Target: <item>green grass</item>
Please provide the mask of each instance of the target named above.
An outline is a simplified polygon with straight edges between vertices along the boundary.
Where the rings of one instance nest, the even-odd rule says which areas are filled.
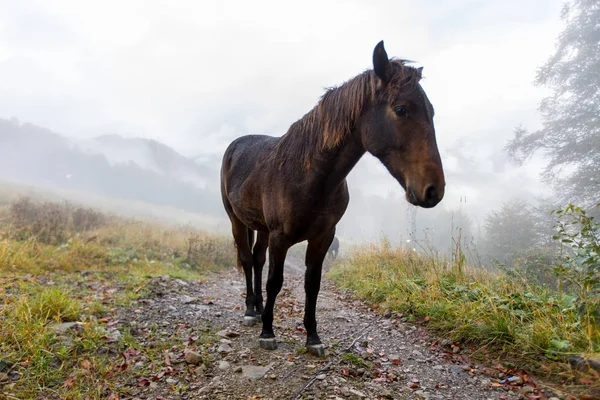
[[[128,307],[132,301],[147,293],[146,283],[150,278],[164,275],[187,281],[195,281],[205,278],[208,272],[233,266],[235,262],[233,247],[230,240],[188,229],[167,227],[155,224],[106,216],[96,225],[78,229],[74,219],[77,210],[80,216],[88,211],[68,206],[59,209],[54,203],[32,203],[18,210],[4,208],[0,236],[0,398],[80,398],[105,399],[112,393],[118,393],[117,381],[131,371],[114,372],[123,361],[121,353],[130,348],[141,350],[151,365],[159,365],[164,362],[164,350],[182,344],[161,340],[160,345],[150,349],[137,343],[135,337],[124,331],[117,342],[106,342],[106,321],[116,307]],[[65,333],[55,331],[57,324],[76,321],[79,325]],[[199,344],[217,340],[207,332],[195,342]],[[53,212],[61,212],[60,217],[47,217]],[[42,241],[37,232],[44,232]],[[16,216],[21,218],[19,223],[15,223]]]
[[[421,256],[408,249],[394,248],[384,243],[358,248],[346,258],[338,261],[327,275],[342,287],[352,289],[357,296],[382,309],[389,308],[404,315],[406,319],[425,324],[434,333],[451,340],[474,345],[475,356],[488,357],[495,355],[504,359],[508,358],[535,372],[552,371],[549,376],[556,377],[567,370],[565,362],[568,355],[575,354],[598,356],[600,352],[600,332],[597,327],[585,325],[578,315],[575,297],[568,294],[553,292],[518,279],[491,273],[481,269],[472,269],[463,265],[460,269],[447,263]]]

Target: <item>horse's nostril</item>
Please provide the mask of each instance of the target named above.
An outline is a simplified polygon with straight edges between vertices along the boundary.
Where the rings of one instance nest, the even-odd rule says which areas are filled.
[[[424,198],[426,202],[431,202],[437,199],[437,191],[434,185],[430,185],[425,189]]]

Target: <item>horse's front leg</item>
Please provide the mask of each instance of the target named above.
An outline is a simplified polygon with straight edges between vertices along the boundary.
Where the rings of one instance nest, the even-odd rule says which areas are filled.
[[[269,270],[266,287],[267,297],[265,307],[262,316],[262,331],[259,340],[260,347],[271,350],[277,348],[273,327],[273,320],[275,300],[281,289],[283,284],[283,278],[284,264],[289,245],[282,232],[276,231],[272,231],[269,235],[269,240],[268,244],[269,252]]]
[[[320,356],[324,354],[324,347],[317,333],[316,310],[316,304],[321,282],[322,267],[327,251],[333,240],[335,232],[335,227],[331,232],[317,239],[309,240],[307,248],[306,257],[305,290],[306,295],[305,304],[304,324],[307,334],[306,348],[311,353]]]

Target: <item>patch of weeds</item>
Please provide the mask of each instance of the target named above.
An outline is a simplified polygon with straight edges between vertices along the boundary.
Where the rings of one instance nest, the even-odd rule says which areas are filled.
[[[353,353],[345,352],[347,353],[343,353],[341,357],[343,361],[356,368],[363,368],[370,369],[372,366],[372,364],[361,357]]]
[[[49,288],[40,288],[36,287],[34,291],[21,296],[11,313],[10,317],[18,321],[24,322],[37,320],[43,322],[49,321],[66,322],[79,320],[80,312],[80,303],[73,299],[69,294],[58,288],[53,287]]]

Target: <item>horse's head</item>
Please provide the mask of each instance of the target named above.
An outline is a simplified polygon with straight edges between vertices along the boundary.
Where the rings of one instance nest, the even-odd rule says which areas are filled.
[[[381,40],[374,49],[373,62],[375,79],[374,102],[360,121],[361,138],[364,148],[380,160],[406,191],[406,198],[412,204],[427,208],[435,207],[444,197],[445,181],[441,160],[437,146],[433,120],[434,112],[433,107],[420,84],[422,68],[407,67],[402,61],[389,60]]]

